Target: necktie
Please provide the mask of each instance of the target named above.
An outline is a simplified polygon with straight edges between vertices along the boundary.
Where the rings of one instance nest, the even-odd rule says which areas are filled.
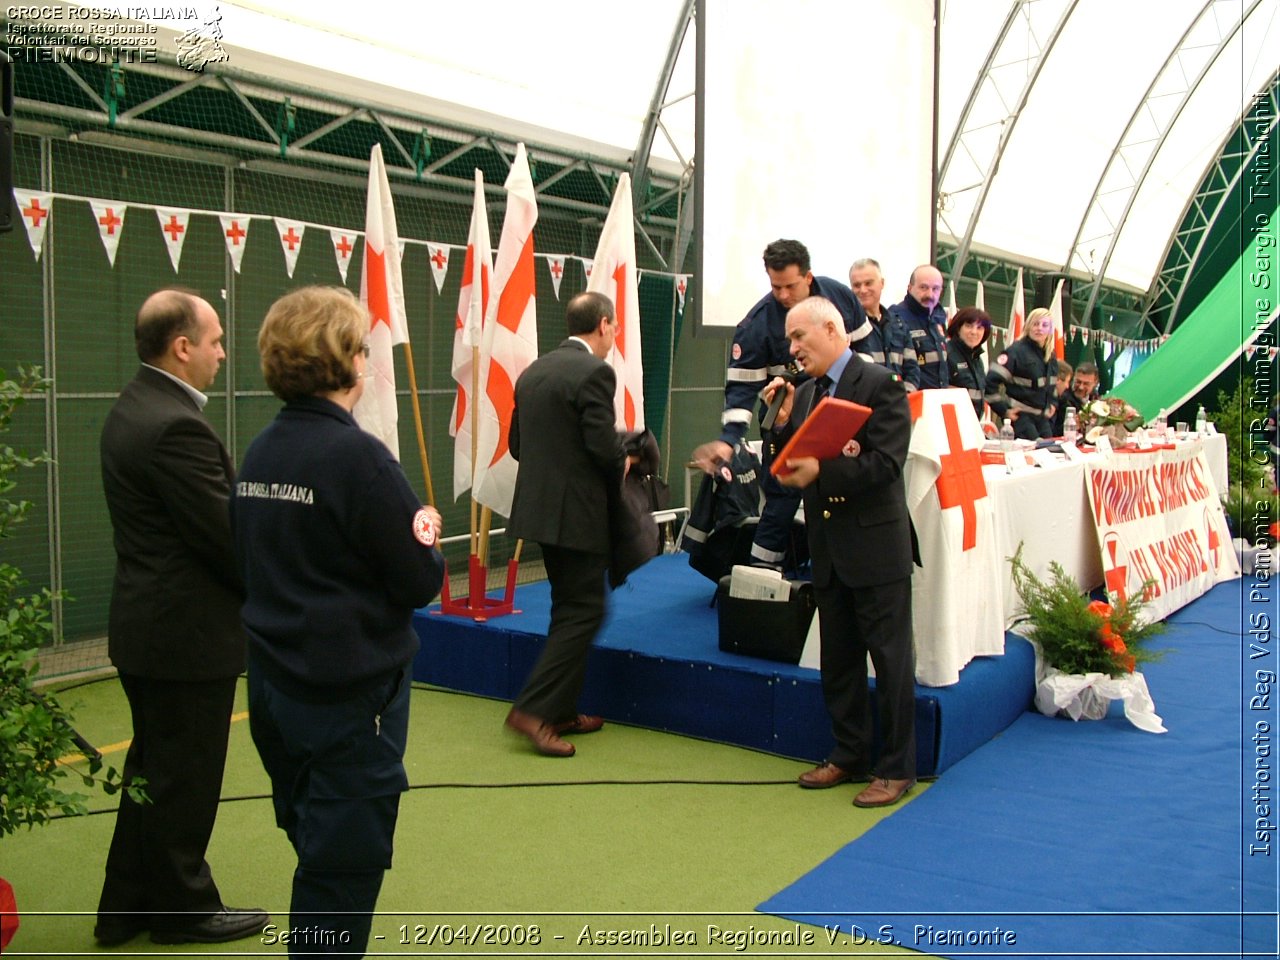
[[[810,408],[810,413],[821,401],[824,397],[828,396],[833,382],[832,379],[824,374],[815,379],[815,387]]]

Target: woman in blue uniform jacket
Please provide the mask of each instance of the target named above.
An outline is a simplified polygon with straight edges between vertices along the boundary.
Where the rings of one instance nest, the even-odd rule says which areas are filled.
[[[975,307],[967,307],[957,311],[948,324],[947,358],[951,386],[965,389],[973,404],[976,415],[980,421],[984,413],[986,381],[983,347],[990,335],[991,319],[985,311]]]
[[[264,379],[286,406],[249,447],[233,490],[232,515],[237,560],[248,593],[242,612],[248,642],[248,680],[251,733],[271,782],[276,819],[298,854],[292,889],[290,927],[306,935],[290,942],[290,953],[340,952],[363,955],[384,872],[390,865],[399,797],[408,785],[403,763],[408,722],[411,663],[418,648],[412,613],[432,600],[442,586],[443,560],[437,545],[442,523],[435,508],[422,505],[387,446],[358,426],[351,412],[362,393],[370,324],[367,310],[344,288],[308,287],[287,294],[270,307],[258,337]]]

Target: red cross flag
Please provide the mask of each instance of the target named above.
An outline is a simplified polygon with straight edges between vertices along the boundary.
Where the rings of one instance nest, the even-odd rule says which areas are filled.
[[[288,277],[292,279],[305,229],[304,223],[277,217],[273,218],[279,234]]]
[[[124,206],[111,201],[90,200],[89,202],[110,264],[113,268],[123,227]]]
[[[234,271],[239,275],[247,238],[247,230],[251,219],[248,215],[232,214],[221,214],[219,218],[228,254],[231,259]]]
[[[1011,308],[1011,312],[1006,343],[1011,343],[1021,337],[1025,318],[1025,308],[1024,304],[1025,298],[1023,280],[1023,268],[1019,266]]]
[[[160,224],[166,247],[175,273],[179,272],[181,256],[187,233],[187,227],[191,211],[157,207],[156,211]]]
[[[398,416],[392,346],[408,342],[399,241],[394,209],[380,144],[372,147],[367,199],[365,240],[360,295],[370,314],[369,352],[364,391],[353,412],[361,427],[381,440],[398,460]]]
[[[451,373],[457,384],[455,402],[450,422],[450,435],[455,438],[453,482],[453,494],[455,501],[472,486],[476,431],[476,409],[471,400],[478,388],[480,369],[479,356],[484,318],[488,307],[493,264],[482,172],[477,168],[475,172],[475,191],[455,325]]]
[[[1058,360],[1065,360],[1064,318],[1063,314],[1062,295],[1064,284],[1064,278],[1060,278],[1056,285],[1050,307],[1050,313],[1053,323],[1054,349],[1055,355]]]
[[[449,246],[427,242],[428,256],[437,291],[437,294],[441,293],[444,280],[447,274],[449,259]]]
[[[50,217],[53,197],[52,193],[42,193],[16,189],[12,192],[26,229],[28,239],[36,260],[40,258],[44,238]]]
[[[537,343],[533,229],[538,217],[535,193],[524,144],[520,142],[506,181],[507,205],[494,268],[494,284],[484,321],[481,352],[481,377],[477,419],[477,453],[473,495],[476,501],[505,517],[510,514],[518,465],[508,449],[508,431],[514,407],[514,385],[519,376],[538,355]]]
[[[565,256],[548,256],[546,259],[552,280],[553,290],[558,301],[561,282],[564,272]]]
[[[358,236],[355,232],[335,229],[329,229],[336,262],[344,285],[347,281],[348,272],[351,261],[351,256],[355,248],[355,243]]]
[[[913,575],[913,621],[916,638],[930,638],[917,644],[917,679],[924,685],[937,686],[957,683],[961,669],[975,656],[998,655],[1004,651],[1004,625],[1000,591],[992,586],[991,571],[1001,569],[992,502],[983,477],[981,457],[984,435],[966,391],[957,388],[918,391],[910,395],[914,421],[905,474],[908,504],[918,539],[922,565]],[[944,612],[960,608],[972,612],[954,623]]]
[[[587,287],[588,291],[603,293],[613,301],[619,326],[614,345],[606,359],[614,367],[617,377],[615,400],[616,425],[619,430],[642,430],[644,425],[643,380],[641,357],[641,338],[630,174],[622,173],[597,246]]]

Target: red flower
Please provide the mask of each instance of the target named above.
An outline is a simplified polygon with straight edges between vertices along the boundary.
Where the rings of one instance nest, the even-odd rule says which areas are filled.
[[[1132,672],[1134,668],[1134,657],[1128,654],[1127,649],[1122,636],[1114,631],[1109,619],[1112,612],[1111,606],[1104,601],[1090,601],[1087,609],[1096,615],[1102,620],[1098,632],[1098,638],[1101,645],[1113,653],[1117,662],[1126,666],[1127,671]]]

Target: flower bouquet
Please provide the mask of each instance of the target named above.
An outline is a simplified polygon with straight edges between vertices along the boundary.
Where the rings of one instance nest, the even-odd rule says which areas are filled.
[[[1105,718],[1111,699],[1124,700],[1126,717],[1136,726],[1149,732],[1166,732],[1141,673],[1136,670],[1138,664],[1158,660],[1164,653],[1148,649],[1147,642],[1165,629],[1159,621],[1145,622],[1141,615],[1146,586],[1134,596],[1114,598],[1112,603],[1089,600],[1057,561],[1050,564],[1051,579],[1045,584],[1023,562],[1021,545],[1011,561],[1014,582],[1029,622],[1036,654],[1036,707],[1047,716],[1069,716],[1072,720]]]
[[[1143,424],[1143,418],[1139,412],[1119,397],[1109,397],[1085,403],[1079,410],[1078,418],[1080,432],[1085,441],[1093,445],[1101,435],[1107,435],[1114,446],[1121,446],[1127,441],[1129,433]]]

